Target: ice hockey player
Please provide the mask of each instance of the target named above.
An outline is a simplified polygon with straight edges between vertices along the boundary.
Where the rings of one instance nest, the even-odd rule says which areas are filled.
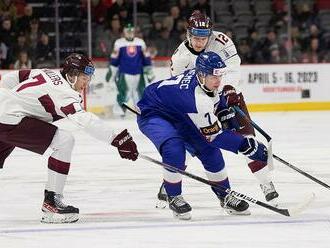
[[[79,209],[73,206],[67,205],[63,202],[63,191],[70,167],[71,156],[74,144],[74,136],[69,132],[50,123],[63,118],[67,118],[82,128],[89,134],[94,137],[118,148],[121,157],[133,160],[137,159],[138,153],[134,142],[126,129],[116,135],[110,127],[99,119],[93,114],[84,110],[81,105],[82,101],[80,93],[88,86],[95,69],[90,59],[80,54],[73,53],[66,58],[61,71],[46,69],[21,70],[10,72],[4,75],[1,81],[0,88],[0,168],[3,168],[5,160],[16,146],[42,155],[49,147],[53,151],[48,160],[48,179],[45,187],[42,208],[43,215],[41,221],[45,223],[67,223],[76,222],[79,217]]]
[[[194,11],[188,20],[187,35],[187,39],[181,43],[174,53],[171,59],[171,70],[172,76],[178,75],[188,69],[194,68],[196,59],[199,54],[205,51],[212,51],[218,54],[227,66],[227,73],[223,76],[222,83],[221,93],[225,98],[227,106],[222,111],[222,119],[224,120],[229,117],[237,119],[238,123],[235,130],[246,137],[254,137],[255,133],[251,124],[242,117],[235,115],[231,107],[236,105],[240,107],[245,113],[250,118],[242,93],[235,89],[233,85],[238,85],[240,78],[240,65],[241,61],[233,41],[223,33],[211,30],[213,25],[210,18],[198,11]],[[264,161],[256,161],[246,158],[248,166],[258,181],[266,200],[270,203],[274,205],[278,204],[277,200],[279,195],[275,189],[274,185],[271,178],[270,168]],[[162,183],[158,195],[159,202],[156,207],[166,207],[163,203],[166,199],[166,193]],[[232,125],[228,128],[234,128]]]
[[[106,76],[106,81],[116,84],[118,92],[117,97],[117,104],[114,105],[113,112],[115,116],[125,116],[125,109],[122,108],[122,103],[131,101],[135,105],[141,97],[146,84],[150,83],[155,77],[152,68],[151,59],[149,54],[147,51],[145,42],[141,39],[135,36],[135,30],[131,23],[125,26],[123,31],[124,37],[115,41],[108,72]]]
[[[209,180],[225,188],[231,188],[220,149],[243,154],[251,160],[264,162],[268,159],[267,148],[253,137],[245,137],[240,134],[229,129],[223,129],[218,116],[218,105],[221,99],[218,93],[222,78],[226,71],[226,67],[220,56],[213,52],[204,52],[199,55],[196,61],[196,69],[188,70],[174,77],[154,83],[146,88],[142,97],[137,105],[141,112],[137,120],[140,129],[153,143],[162,157],[163,162],[185,171],[185,153],[187,149],[202,162]],[[164,169],[163,177],[169,206],[175,216],[181,219],[191,219],[191,207],[184,199],[182,195],[182,182],[181,175],[172,171]],[[212,187],[212,189],[220,201],[221,205],[228,214],[249,215],[249,204],[222,190]]]

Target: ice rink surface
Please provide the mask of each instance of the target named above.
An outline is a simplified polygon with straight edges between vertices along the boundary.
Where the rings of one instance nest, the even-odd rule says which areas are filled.
[[[275,247],[302,248],[300,247],[326,248],[330,247],[330,190],[323,187],[299,174],[288,167],[275,161],[274,182],[280,195],[280,202],[282,207],[294,206],[310,193],[315,191],[316,199],[304,212],[295,217],[285,217],[251,203],[251,216],[228,216],[224,215],[215,196],[207,186],[189,178],[184,178],[183,183],[184,196],[193,208],[191,221],[182,221],[174,219],[169,209],[155,209],[156,197],[161,180],[161,168],[149,162],[139,159],[135,162],[121,160],[116,150],[93,139],[66,122],[62,122],[58,125],[74,132],[76,139],[71,168],[64,194],[66,202],[80,208],[80,221],[73,224],[40,224],[40,220],[44,186],[47,173],[47,154],[40,156],[17,148],[0,172],[0,248],[61,247],[105,247],[109,248],[120,247],[151,247],[155,248],[194,247],[266,248]],[[296,112],[252,113],[252,118],[273,137],[273,153],[330,185],[330,111],[320,112]],[[224,152],[226,164],[233,189],[260,200],[264,201],[259,185],[241,156]],[[160,159],[153,145],[139,132],[133,116],[125,120],[110,120],[109,122],[117,131],[128,127],[137,143],[140,153]],[[187,162],[187,171],[205,177],[202,166],[197,159],[190,158]]]

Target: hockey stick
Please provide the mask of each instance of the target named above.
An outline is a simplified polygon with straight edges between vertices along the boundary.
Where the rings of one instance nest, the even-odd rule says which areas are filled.
[[[165,163],[161,162],[146,155],[140,154],[139,153],[139,157],[143,159],[161,166],[165,168],[178,173],[184,175],[193,179],[200,182],[213,187],[219,190],[228,194],[231,194],[239,198],[260,206],[285,216],[293,216],[298,214],[307,208],[310,203],[312,202],[316,195],[313,193],[306,199],[301,203],[294,207],[290,208],[277,208],[266,203],[257,200],[251,197],[233,190],[223,187],[196,175],[190,173],[172,166]]]
[[[314,193],[310,196],[304,201],[300,204],[293,208],[283,209],[277,208],[248,196],[230,189],[223,187],[205,179],[185,171],[159,161],[143,154],[139,154],[139,157],[145,160],[152,162],[165,168],[171,170],[191,178],[200,182],[218,189],[223,192],[234,195],[240,198],[270,210],[285,216],[292,216],[297,214],[304,210],[311,202],[315,197]],[[140,111],[137,109],[127,105],[126,103],[123,103],[123,107],[138,115],[140,114]]]
[[[304,171],[300,169],[288,162],[274,154],[272,154],[272,157],[278,161],[296,171],[306,177],[319,184],[328,189],[330,189],[330,186],[327,184],[318,179]],[[252,120],[249,119],[246,115],[238,106],[234,106],[235,111],[237,112],[249,122],[260,134],[264,136],[267,141],[267,142],[271,142],[272,138],[259,126]]]

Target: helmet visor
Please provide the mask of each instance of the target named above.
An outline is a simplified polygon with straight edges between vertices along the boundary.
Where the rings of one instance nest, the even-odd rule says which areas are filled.
[[[210,29],[206,29],[192,28],[190,32],[191,34],[191,35],[199,37],[207,37],[211,35],[211,31]]]
[[[94,74],[95,68],[91,66],[86,66],[83,72],[85,72],[83,73],[89,76],[92,76]]]

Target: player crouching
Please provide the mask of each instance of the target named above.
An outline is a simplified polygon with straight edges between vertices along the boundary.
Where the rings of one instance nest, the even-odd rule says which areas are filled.
[[[267,149],[263,144],[251,137],[246,137],[230,129],[223,128],[216,111],[220,98],[218,90],[221,84],[222,77],[226,71],[226,67],[220,56],[213,52],[204,52],[199,55],[196,61],[196,69],[192,69],[169,79],[157,82],[147,87],[144,92],[142,99],[137,103],[141,113],[137,120],[139,128],[153,143],[162,157],[163,162],[181,170],[185,170],[185,156],[187,151],[196,156],[202,163],[209,181],[215,183],[211,188],[219,200],[222,208],[229,214],[246,215],[250,214],[248,203],[227,192],[230,188],[230,184],[221,150],[222,149],[236,153],[241,153],[251,160],[266,162],[268,158]],[[190,219],[192,208],[182,195],[182,176],[174,171],[163,169],[163,180],[169,206],[175,217],[186,220]]]

